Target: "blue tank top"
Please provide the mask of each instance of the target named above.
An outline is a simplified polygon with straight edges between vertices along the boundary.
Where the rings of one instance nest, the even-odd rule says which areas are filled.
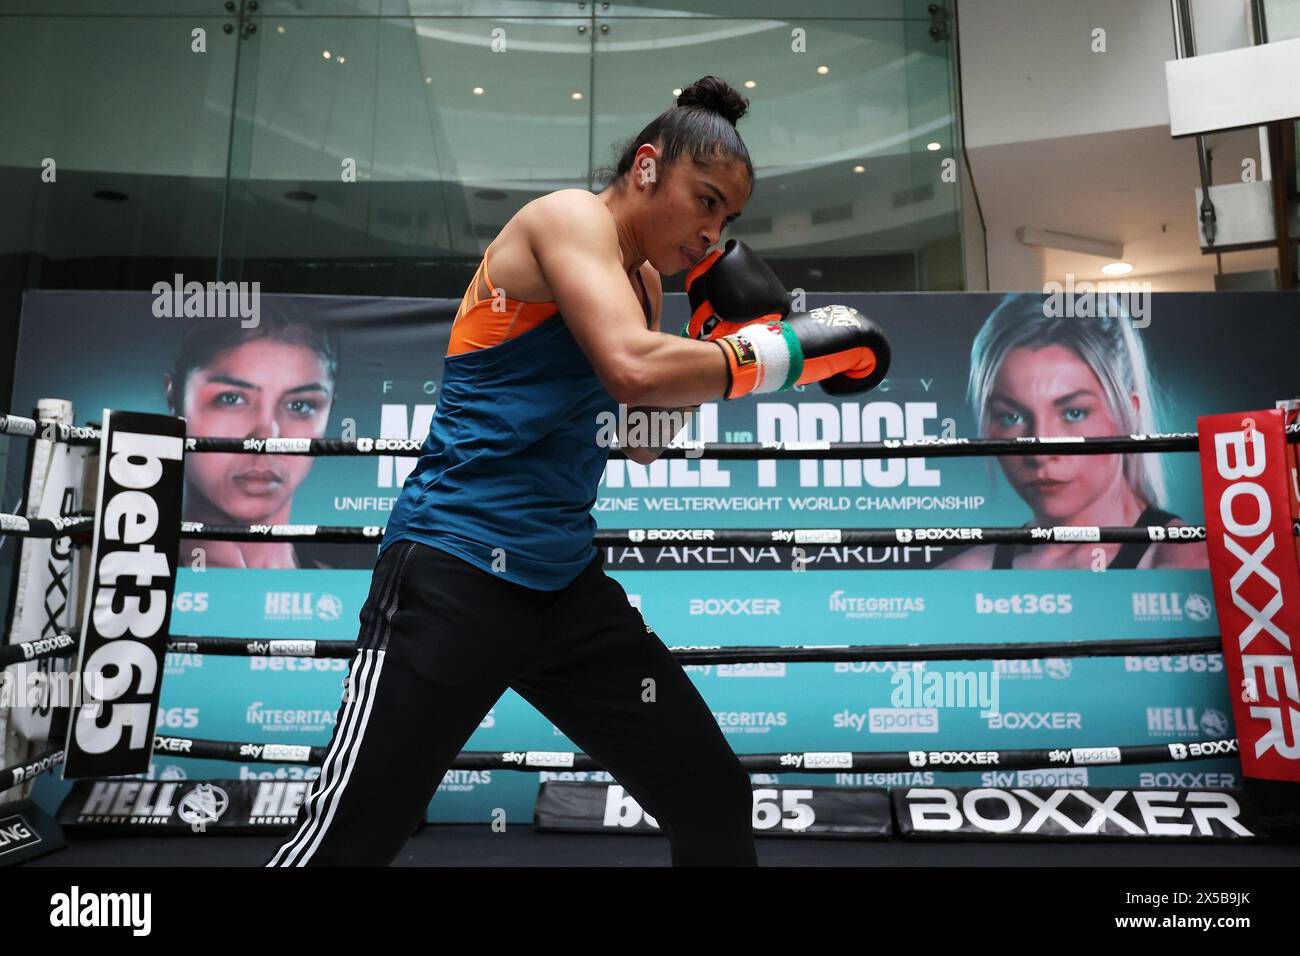
[[[447,356],[430,432],[394,506],[379,552],[398,540],[412,540],[443,550],[512,582],[537,590],[554,591],[569,585],[595,557],[593,506],[610,449],[597,444],[601,413],[616,414],[618,405],[603,386],[559,313],[527,331],[488,348]]]

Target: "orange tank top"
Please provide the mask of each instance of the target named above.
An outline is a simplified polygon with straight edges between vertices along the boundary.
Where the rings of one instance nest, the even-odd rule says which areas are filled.
[[[559,312],[555,302],[530,302],[506,298],[492,283],[488,271],[488,259],[486,252],[463,297],[454,320],[448,347],[447,355],[451,356],[493,347],[528,332]],[[651,308],[645,284],[638,271],[637,277],[642,289],[643,305],[647,318],[647,326],[651,321]],[[489,291],[489,296],[480,298],[478,294],[478,281],[481,274]]]

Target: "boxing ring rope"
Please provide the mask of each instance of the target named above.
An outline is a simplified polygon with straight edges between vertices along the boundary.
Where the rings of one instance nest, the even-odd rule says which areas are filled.
[[[595,532],[594,543],[597,547],[626,546],[666,546],[680,544],[727,546],[796,546],[805,544],[828,545],[892,546],[900,544],[985,543],[1037,544],[1067,542],[1106,543],[1140,542],[1189,543],[1206,540],[1204,526],[1181,526],[1143,525],[1115,527],[1050,526],[983,528],[945,526],[894,528],[789,528],[785,529],[685,528],[613,529]],[[383,526],[274,525],[252,526],[222,526],[191,522],[181,522],[181,537],[228,541],[317,541],[333,543],[378,541],[383,535]]]
[[[1214,759],[1239,753],[1239,744],[1235,737],[1161,744],[1020,749],[951,749],[947,750],[780,752],[736,754],[748,772],[784,773],[895,772],[922,768],[942,772],[961,772],[987,766],[1005,770],[1170,763]],[[327,746],[244,742],[155,735],[153,751],[182,757],[246,763],[294,764],[317,767],[324,762]],[[515,771],[568,770],[603,771],[604,766],[580,751],[529,751],[462,751],[450,764],[452,770],[511,770]],[[24,765],[0,769],[0,791],[32,778],[28,768],[41,765],[40,774],[62,763],[62,749],[49,749]]]
[[[10,414],[0,414],[0,434],[16,437],[37,438],[81,446],[91,446],[97,448],[101,439],[100,429],[94,426],[73,426],[53,420],[38,420]]]
[[[805,646],[689,648],[669,647],[674,659],[684,664],[767,662],[834,662],[1019,659],[1217,652],[1218,637],[1203,638],[947,645]],[[1155,763],[1214,758],[1238,751],[1236,739],[1183,742],[1173,745],[1145,745],[986,751],[958,750],[940,752],[955,755],[953,765],[936,765],[933,770],[967,770],[959,755],[976,754],[996,756],[973,758],[1006,769],[1114,764]],[[900,752],[818,752],[738,755],[744,767],[753,772],[878,772],[914,768],[914,751]],[[291,639],[252,639],[186,636],[171,639],[167,651],[249,657],[350,658],[356,642]],[[195,758],[245,762],[321,764],[326,747],[218,741],[155,735],[154,750]],[[492,752],[464,751],[454,761],[450,769],[497,769],[526,771],[550,769],[603,770],[586,754],[561,752]],[[64,634],[34,642],[0,648],[0,665],[47,656],[71,656],[76,646],[74,635]],[[0,769],[0,792],[61,765],[63,749],[51,748],[24,764]],[[1170,746],[1185,748],[1177,757]]]
[[[0,646],[0,670],[12,664],[46,658],[71,657],[76,650],[77,640],[75,633],[62,633],[34,641],[22,642]]]
[[[902,544],[938,544],[959,542],[1032,545],[1050,543],[1192,543],[1206,540],[1205,526],[1142,525],[1101,527],[1075,526],[981,527],[949,526],[877,528],[809,528],[761,529],[680,527],[636,529],[612,529],[595,532],[593,543],[598,547],[667,546],[677,544],[703,544],[717,546],[770,546],[789,547],[802,545],[891,546]],[[300,524],[228,526],[181,521],[181,538],[250,542],[273,541],[341,543],[375,542],[383,538],[384,526],[341,526]],[[0,534],[37,538],[80,537],[93,531],[93,516],[82,515],[61,519],[29,519],[15,514],[0,514]],[[1300,525],[1293,532],[1300,537]]]
[[[998,643],[861,645],[668,646],[673,658],[683,664],[790,663],[1012,660],[1051,658],[1077,658],[1204,653],[1217,652],[1221,647],[1218,635],[1205,637]],[[172,635],[167,651],[241,657],[298,657],[312,659],[350,659],[356,647],[352,640],[327,640],[223,637]]]
[[[860,459],[989,457],[1056,454],[1082,455],[1144,452],[1194,452],[1200,450],[1196,432],[1178,432],[1096,437],[1029,437],[1006,439],[974,438],[933,438],[853,442],[807,441],[740,443],[675,442],[661,452],[661,460],[707,457],[720,460],[831,460]],[[379,438],[250,438],[186,437],[186,453],[233,453],[303,455],[323,457],[417,454],[423,442],[415,439]],[[0,415],[0,434],[33,438],[39,430],[48,433],[49,440],[97,447],[101,431],[93,426],[71,426],[53,421],[37,420],[11,415]],[[1300,444],[1300,423],[1286,427],[1288,442]],[[610,450],[622,455],[620,448]]]
[[[1204,526],[940,528],[844,529],[637,529],[597,531],[594,544],[661,547],[678,544],[797,546],[803,544],[872,545],[964,541],[1034,545],[1065,541],[1097,543],[1151,542],[1186,543],[1206,540]],[[661,454],[662,459],[801,460],[944,458],[1063,454],[1074,455],[1199,451],[1195,432],[1085,438],[935,439],[858,442],[674,443]],[[1000,769],[1158,763],[1216,758],[1238,752],[1238,740],[1230,738],[1151,745],[993,750],[768,753],[736,755],[750,772],[899,771],[923,766],[940,771],[962,771],[989,764]],[[1162,655],[1219,651],[1220,638],[1211,637],[998,644],[679,647],[669,650],[680,663],[935,661]],[[410,439],[243,439],[194,437],[185,439],[185,452],[343,456],[417,454],[421,443]],[[320,764],[327,747],[209,740],[155,735],[153,750],[196,758],[246,762]],[[167,650],[230,656],[348,658],[356,642],[235,638],[171,635]],[[210,526],[197,522],[181,522],[181,537],[236,541],[378,541],[384,528],[306,525]],[[451,769],[603,770],[587,755],[573,752],[464,752],[453,761]],[[101,430],[4,414],[0,419],[0,434],[50,440],[95,447]],[[94,515],[50,520],[0,514],[0,534],[44,538],[81,537],[93,531]],[[75,632],[0,648],[0,665],[37,658],[71,656],[76,647]],[[62,764],[63,750],[52,747],[23,764],[0,769],[0,792]],[[1287,427],[1287,441],[1300,443],[1300,424]]]

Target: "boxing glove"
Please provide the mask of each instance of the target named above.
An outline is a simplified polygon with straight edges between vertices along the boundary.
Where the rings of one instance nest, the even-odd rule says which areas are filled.
[[[748,325],[715,341],[726,359],[728,378],[725,398],[734,399],[744,395],[778,391],[819,381],[831,395],[857,394],[875,388],[886,375],[890,362],[890,349],[884,334],[875,323],[852,308],[834,305],[778,320]]]
[[[691,269],[685,282],[692,315],[679,334],[703,341],[714,341],[751,323],[785,318],[790,308],[788,294],[771,268],[742,242],[731,238],[722,249],[711,252]]]

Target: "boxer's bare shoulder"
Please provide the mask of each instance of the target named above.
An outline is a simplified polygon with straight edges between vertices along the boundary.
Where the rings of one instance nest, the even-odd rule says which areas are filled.
[[[555,295],[543,272],[536,250],[543,243],[553,248],[580,237],[587,239],[597,236],[603,249],[607,244],[611,258],[616,262],[619,256],[617,236],[612,215],[597,196],[583,189],[562,189],[530,201],[513,216],[486,250],[491,281],[511,300],[529,302],[554,302]],[[488,294],[485,282],[480,278],[480,295]]]

